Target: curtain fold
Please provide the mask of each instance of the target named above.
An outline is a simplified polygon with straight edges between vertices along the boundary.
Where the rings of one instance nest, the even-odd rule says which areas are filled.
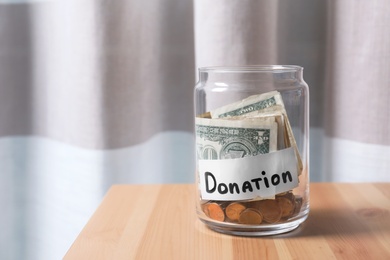
[[[326,106],[324,115],[326,139],[325,146],[324,180],[333,181],[390,181],[390,157],[390,27],[390,2],[386,1],[329,1],[329,15],[328,60],[327,67],[325,93]]]
[[[274,64],[277,60],[277,34],[276,30],[277,24],[277,1],[255,1],[251,0],[237,1],[231,1],[227,2],[222,0],[210,1],[201,0],[194,2],[195,25],[196,67],[211,66],[232,66],[253,64]]]
[[[390,3],[386,1],[372,1],[368,2],[360,1],[336,1],[330,3],[329,58],[326,90],[327,94],[326,98],[329,113],[325,113],[326,125],[326,134],[340,138],[367,143],[390,146],[390,26]]]
[[[0,136],[6,136],[22,134],[43,136],[92,149],[113,149],[139,144],[164,131],[183,131],[190,132],[192,128],[192,107],[187,105],[192,103],[192,89],[195,80],[194,69],[193,11],[191,1],[171,1],[164,3],[156,0],[145,3],[138,1],[115,2],[106,1],[99,4],[91,0],[73,1],[44,1],[28,4],[1,5],[1,24],[0,66],[2,87],[0,121]]]

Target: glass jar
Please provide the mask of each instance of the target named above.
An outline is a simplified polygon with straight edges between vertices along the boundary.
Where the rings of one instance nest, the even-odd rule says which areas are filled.
[[[284,65],[271,65],[269,66],[223,67],[207,67],[199,69],[199,80],[195,88],[196,173],[197,199],[197,213],[201,221],[215,231],[234,235],[257,236],[278,234],[290,231],[296,228],[307,218],[309,211],[309,89],[303,78],[303,68],[298,66]]]

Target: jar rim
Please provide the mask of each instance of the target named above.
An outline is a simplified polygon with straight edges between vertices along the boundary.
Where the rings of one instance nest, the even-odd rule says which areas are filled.
[[[304,69],[303,68],[303,67],[296,65],[248,65],[244,66],[216,66],[202,67],[198,68],[199,72],[207,72],[228,73],[226,72],[232,73],[245,72],[249,73],[258,72],[275,72],[279,73],[288,72],[296,72]]]

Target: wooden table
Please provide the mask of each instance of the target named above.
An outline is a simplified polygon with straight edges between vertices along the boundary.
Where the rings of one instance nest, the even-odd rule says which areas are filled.
[[[191,185],[118,185],[111,188],[100,206],[80,234],[67,253],[64,259],[221,259],[384,259],[390,259],[390,183],[374,184],[347,184],[315,183],[311,186],[311,211],[308,220],[294,231],[281,235],[255,238],[224,235],[210,230],[195,215],[195,187]]]

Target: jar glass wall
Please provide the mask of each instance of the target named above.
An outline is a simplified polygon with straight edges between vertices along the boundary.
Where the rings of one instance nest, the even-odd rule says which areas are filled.
[[[307,218],[309,210],[309,89],[303,78],[303,68],[298,66],[282,65],[270,66],[224,67],[199,68],[199,81],[195,88],[196,173],[197,199],[197,213],[200,219],[213,230],[236,235],[257,236],[283,233],[294,229]]]

